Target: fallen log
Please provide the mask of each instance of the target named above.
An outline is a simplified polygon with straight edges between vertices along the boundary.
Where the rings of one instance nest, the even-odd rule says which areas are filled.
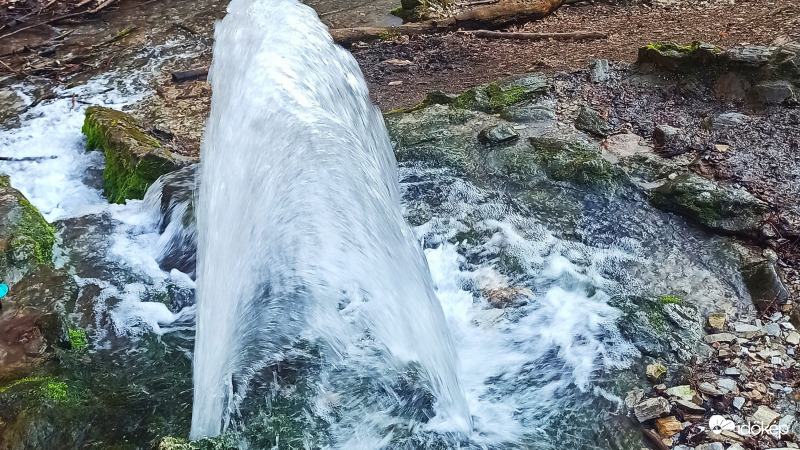
[[[564,0],[505,0],[497,3],[479,7],[459,13],[453,17],[449,18],[385,27],[362,27],[333,29],[329,31],[334,40],[341,45],[346,46],[359,41],[370,42],[380,40],[389,40],[397,36],[404,35],[412,36],[416,35],[431,34],[463,30],[476,30],[497,29],[517,24],[541,19],[553,13],[563,4]]]
[[[464,31],[461,33],[469,34],[480,38],[503,39],[528,40],[543,40],[547,39],[562,40],[580,40],[603,39],[609,38],[606,33],[592,31],[572,32],[537,33],[519,32],[506,32],[483,30],[477,30],[473,31]]]

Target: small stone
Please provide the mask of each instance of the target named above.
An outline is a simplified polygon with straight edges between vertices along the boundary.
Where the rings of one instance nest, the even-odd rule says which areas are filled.
[[[690,401],[679,399],[675,400],[675,402],[678,407],[684,410],[689,412],[701,414],[705,413],[705,408]]]
[[[705,342],[710,344],[716,342],[731,342],[735,340],[736,336],[730,333],[719,333],[715,334],[705,335]]]
[[[780,357],[776,356],[772,356],[774,357],[771,357],[770,362],[772,365],[782,365],[782,361]]]
[[[669,413],[671,408],[669,403],[664,397],[657,397],[655,398],[647,399],[634,406],[634,414],[639,422],[644,422],[648,420],[660,417]]]
[[[736,382],[734,380],[725,378],[720,378],[717,382],[717,386],[720,391],[724,394],[728,392],[736,392],[737,390]]]
[[[765,405],[760,405],[757,409],[749,419],[753,423],[758,423],[765,427],[769,427],[782,416]]]
[[[748,324],[741,322],[734,322],[732,326],[737,336],[742,337],[747,339],[751,339],[755,337],[763,335],[763,330],[759,326]]]
[[[666,368],[661,364],[649,364],[646,369],[646,373],[647,379],[654,383],[660,383],[663,379],[666,372]]]
[[[666,394],[670,397],[675,397],[687,400],[689,400],[696,394],[694,390],[691,389],[691,386],[687,385],[680,385],[666,389]]]
[[[392,81],[387,84],[390,86],[395,86],[402,85],[403,82],[398,80],[399,81]]]
[[[799,333],[795,331],[790,331],[786,338],[786,341],[788,344],[796,346],[796,345],[800,344],[800,333]]]
[[[594,109],[587,107],[582,107],[575,121],[575,127],[580,130],[599,137],[604,137],[608,135],[609,128],[605,119]]]
[[[723,395],[715,386],[708,382],[701,382],[698,386],[698,390],[702,393],[709,395],[716,396]]]
[[[670,156],[679,155],[685,153],[689,150],[688,141],[681,129],[666,125],[657,125],[653,132],[653,143],[658,150]]]
[[[722,313],[717,313],[719,314],[714,314],[708,317],[708,324],[709,328],[718,330],[722,330],[724,328],[726,321],[726,314]]]
[[[662,383],[662,384],[655,385],[653,388],[655,392],[659,395],[663,394],[667,389],[665,384]]]
[[[604,59],[597,60],[592,60],[590,63],[590,78],[593,83],[599,83],[605,81],[609,79],[609,61]]]
[[[774,81],[765,81],[754,86],[751,91],[754,93],[754,97],[757,102],[768,105],[775,105],[794,100],[796,95],[793,85],[787,81],[783,80],[778,80]]]
[[[636,388],[630,391],[626,396],[624,402],[628,409],[634,409],[635,405],[641,402],[644,397],[644,390]]]
[[[713,124],[713,129],[716,130],[728,128],[732,128],[736,127],[745,123],[749,120],[749,117],[743,114],[733,112],[721,114],[714,119]]]
[[[485,128],[479,133],[478,138],[482,143],[494,145],[500,144],[517,140],[519,137],[519,133],[511,125],[503,123],[498,125],[492,126]]]
[[[773,337],[780,336],[781,332],[780,326],[776,323],[769,323],[764,326],[763,329],[766,334]]]
[[[698,445],[695,449],[696,450],[725,450],[723,444],[719,442],[714,442],[710,443],[707,443]]]
[[[682,424],[673,416],[668,416],[668,417],[656,419],[655,424],[656,428],[661,436],[665,438],[669,438],[683,430]]]
[[[728,376],[739,376],[741,375],[741,371],[739,369],[735,368],[727,368],[726,370],[725,368],[724,374]]]
[[[737,409],[741,409],[745,402],[745,398],[741,397],[734,397],[732,402],[733,406]]]

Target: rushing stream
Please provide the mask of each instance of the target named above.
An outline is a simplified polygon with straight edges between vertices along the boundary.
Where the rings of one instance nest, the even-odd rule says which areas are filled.
[[[110,389],[108,404],[156,438],[169,434],[189,436],[213,436],[232,448],[378,449],[457,448],[483,449],[640,448],[641,438],[618,413],[622,395],[637,382],[628,369],[641,361],[640,350],[647,345],[649,356],[672,351],[662,322],[644,330],[633,324],[647,322],[644,298],[681,291],[703,311],[705,299],[746,299],[730,242],[688,226],[681,220],[653,209],[640,195],[625,190],[601,192],[541,178],[533,189],[522,190],[505,183],[481,183],[414,160],[397,166],[383,118],[369,100],[366,84],[352,55],[334,45],[313,10],[293,0],[234,0],[217,28],[211,77],[214,93],[203,149],[198,191],[193,166],[161,178],[143,199],[112,206],[102,197],[102,152],[86,152],[81,127],[85,103],[122,109],[149,94],[147,83],[169,59],[185,57],[182,47],[168,44],[141,55],[148,62],[134,71],[106,73],[29,109],[18,128],[0,131],[0,156],[54,158],[1,164],[0,168],[58,230],[54,262],[74,276],[89,306],[69,318],[90,330],[92,366],[63,373],[70,383],[93,370],[127,387]],[[182,192],[171,200],[165,221],[162,200],[168,190]],[[190,217],[198,193],[196,230]],[[32,88],[20,84],[18,91],[27,98]],[[158,419],[138,424],[158,409]],[[192,392],[189,362],[194,359]],[[693,324],[697,317],[675,318]]]

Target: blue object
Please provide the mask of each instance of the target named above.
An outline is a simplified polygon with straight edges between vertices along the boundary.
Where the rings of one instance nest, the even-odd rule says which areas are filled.
[[[0,298],[1,300],[4,296],[5,297],[9,290],[8,286],[5,284],[0,284]]]

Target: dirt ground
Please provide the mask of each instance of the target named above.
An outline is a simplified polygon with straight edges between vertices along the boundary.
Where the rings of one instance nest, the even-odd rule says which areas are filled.
[[[375,101],[383,111],[416,104],[430,91],[461,92],[475,85],[509,75],[532,71],[543,71],[547,73],[585,68],[591,59],[607,59],[620,62],[634,62],[638,47],[655,42],[670,41],[687,44],[697,40],[728,48],[743,44],[767,45],[800,37],[800,3],[763,0],[732,0],[723,2],[707,3],[683,2],[669,6],[650,6],[643,4],[581,4],[565,6],[542,21],[530,23],[514,30],[535,32],[596,31],[607,33],[609,38],[587,41],[523,41],[500,39],[483,39],[460,33],[412,38],[407,44],[405,40],[351,49],[363,70]],[[385,62],[394,59],[409,61],[409,65],[393,65]]]

